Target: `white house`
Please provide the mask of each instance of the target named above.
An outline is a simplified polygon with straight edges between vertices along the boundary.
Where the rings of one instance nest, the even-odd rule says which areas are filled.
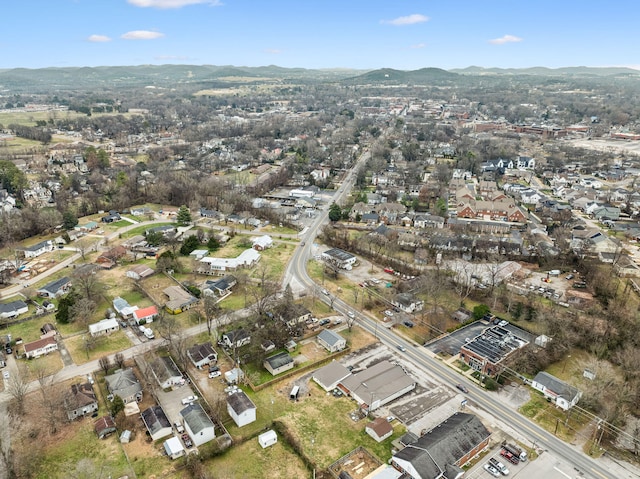
[[[256,406],[246,394],[243,390],[238,390],[227,397],[227,411],[239,428],[255,421],[256,419]]]
[[[230,348],[238,348],[245,345],[250,344],[251,340],[251,336],[246,330],[242,329],[238,329],[236,330],[230,331],[222,335],[222,340],[223,344]]]
[[[96,337],[102,335],[107,335],[119,330],[119,324],[116,318],[108,318],[89,325],[89,331],[92,337]]]
[[[24,301],[20,300],[16,300],[8,303],[4,303],[0,304],[0,319],[12,318],[17,316],[28,312],[28,305]]]
[[[318,334],[317,339],[318,343],[324,347],[330,352],[336,352],[346,348],[346,339],[337,333],[332,330],[324,329]]]
[[[349,253],[337,248],[332,248],[322,253],[321,258],[326,262],[330,262],[336,264],[340,268],[350,270],[357,259],[353,254]]]
[[[24,344],[23,346],[25,355],[28,358],[37,358],[44,355],[49,354],[50,352],[58,350],[58,345],[55,336],[48,336],[33,342]]]
[[[258,237],[252,238],[252,246],[255,250],[260,251],[273,247],[273,239],[268,235],[264,235]]]
[[[37,257],[43,254],[54,250],[54,245],[52,240],[46,240],[30,246],[23,248],[22,250],[24,258],[28,259]]]
[[[170,422],[162,408],[159,406],[152,406],[141,412],[141,416],[151,438],[155,441],[168,436],[173,433],[172,427]]]
[[[144,308],[138,309],[133,312],[133,318],[138,325],[152,323],[158,315],[158,308],[154,305]]]
[[[187,349],[187,355],[193,364],[196,368],[201,369],[205,366],[217,361],[217,353],[210,342],[205,342],[207,343],[197,344]]]
[[[197,271],[204,274],[223,275],[228,271],[234,271],[238,269],[252,267],[259,262],[261,256],[255,249],[251,248],[244,251],[238,256],[235,258],[226,258],[204,257],[199,261],[200,265]]]
[[[153,374],[161,388],[166,389],[176,385],[182,385],[185,381],[178,367],[170,356],[160,356],[150,363],[150,367]]]
[[[191,404],[180,411],[180,414],[183,419],[184,426],[186,431],[193,441],[196,446],[199,446],[214,439],[215,437],[215,428],[213,423],[209,417],[202,408],[198,402]]]
[[[543,393],[545,397],[549,399],[562,409],[567,410],[577,404],[582,395],[581,391],[574,387],[569,385],[563,381],[543,371],[535,376],[531,384],[533,388]]]

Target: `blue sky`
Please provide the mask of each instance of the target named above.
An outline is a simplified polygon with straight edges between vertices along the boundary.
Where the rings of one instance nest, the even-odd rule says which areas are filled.
[[[468,66],[501,67],[625,66],[640,68],[640,30],[636,25],[640,10],[638,0],[612,0],[608,2],[567,0],[525,2],[517,0],[135,0],[3,0],[0,34],[0,68],[162,64],[168,63],[255,66],[275,64],[283,67],[376,69],[385,67],[408,70],[426,67],[461,68]]]

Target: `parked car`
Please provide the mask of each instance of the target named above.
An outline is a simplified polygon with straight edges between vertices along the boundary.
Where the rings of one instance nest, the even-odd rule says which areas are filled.
[[[566,280],[570,280],[574,278],[575,277],[574,274],[571,273],[566,276]]]
[[[320,320],[318,324],[320,325],[318,326],[323,326],[329,324],[330,322],[330,320],[325,318],[325,319]]]
[[[10,344],[7,343],[5,347],[5,351],[8,355],[12,354],[12,349],[10,345]]]
[[[181,437],[183,442],[184,442],[186,448],[190,448],[193,447],[193,443],[192,443],[191,439],[188,434],[184,433]]]
[[[187,397],[182,399],[182,401],[181,401],[183,405],[188,405],[198,400],[198,397],[193,395],[191,395]]]
[[[209,378],[215,378],[221,376],[221,372],[219,370],[217,371],[210,371],[208,375]]]
[[[406,327],[411,328],[415,327],[414,326],[414,323],[410,321],[404,321],[403,323]]]
[[[209,369],[210,374],[212,372],[220,371],[220,368],[218,366],[214,365],[215,366],[210,366]]]
[[[386,316],[392,317],[394,314],[394,312],[390,310],[385,310],[384,313]]]
[[[501,474],[500,473],[495,467],[488,463],[487,463],[482,467],[493,476],[496,477],[500,477]]]
[[[5,379],[9,379],[10,377],[10,375],[9,371],[3,371],[3,378]]]
[[[177,433],[181,434],[185,432],[183,425],[180,423],[176,421],[174,424],[174,427]]]
[[[509,322],[505,320],[501,320],[498,324],[498,326],[503,327],[509,324]]]
[[[392,416],[389,416],[386,418],[388,422],[392,422],[396,419],[395,416],[391,415]]]
[[[467,388],[462,384],[456,384],[456,388],[463,392],[463,393],[467,393],[469,392]]]

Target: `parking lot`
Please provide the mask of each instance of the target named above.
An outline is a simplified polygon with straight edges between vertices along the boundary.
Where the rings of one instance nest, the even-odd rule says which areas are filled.
[[[459,353],[461,346],[465,343],[467,338],[471,339],[481,334],[483,330],[487,328],[487,324],[477,321],[476,322],[457,330],[441,338],[435,340],[429,343],[425,344],[426,348],[436,354],[444,353],[453,356]]]
[[[500,447],[492,448],[490,453],[465,473],[465,478],[470,479],[489,479],[495,477],[484,469],[484,466],[492,456],[502,463],[509,469],[509,473],[508,477],[513,477],[521,479],[537,478],[554,479],[572,479],[578,477],[583,477],[583,475],[568,463],[552,455],[552,453],[545,451],[533,461],[521,462],[515,465],[505,460],[500,454]]]

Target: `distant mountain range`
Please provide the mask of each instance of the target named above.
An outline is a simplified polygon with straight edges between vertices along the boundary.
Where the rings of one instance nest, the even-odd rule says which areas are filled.
[[[515,69],[487,68],[472,66],[462,69],[445,70],[437,68],[426,68],[408,71],[385,68],[376,70],[284,68],[272,65],[259,67],[198,65],[140,65],[138,66],[78,67],[31,69],[20,68],[0,70],[0,95],[7,92],[39,92],[55,90],[92,89],[152,86],[169,88],[181,85],[191,85],[195,88],[220,87],[251,83],[271,82],[284,84],[326,82],[341,82],[347,84],[438,84],[451,83],[472,76],[505,77],[509,76],[570,77],[640,77],[640,71],[622,67],[595,68],[591,67],[572,67],[553,69],[542,67]]]
[[[625,67],[587,67],[583,66],[558,68],[554,69],[545,67],[537,67],[513,69],[491,68],[487,68],[475,66],[471,66],[463,69],[452,69],[451,72],[468,75],[524,75],[547,76],[579,76],[583,77],[594,76],[614,76],[625,75],[640,76],[640,70],[637,70]]]

